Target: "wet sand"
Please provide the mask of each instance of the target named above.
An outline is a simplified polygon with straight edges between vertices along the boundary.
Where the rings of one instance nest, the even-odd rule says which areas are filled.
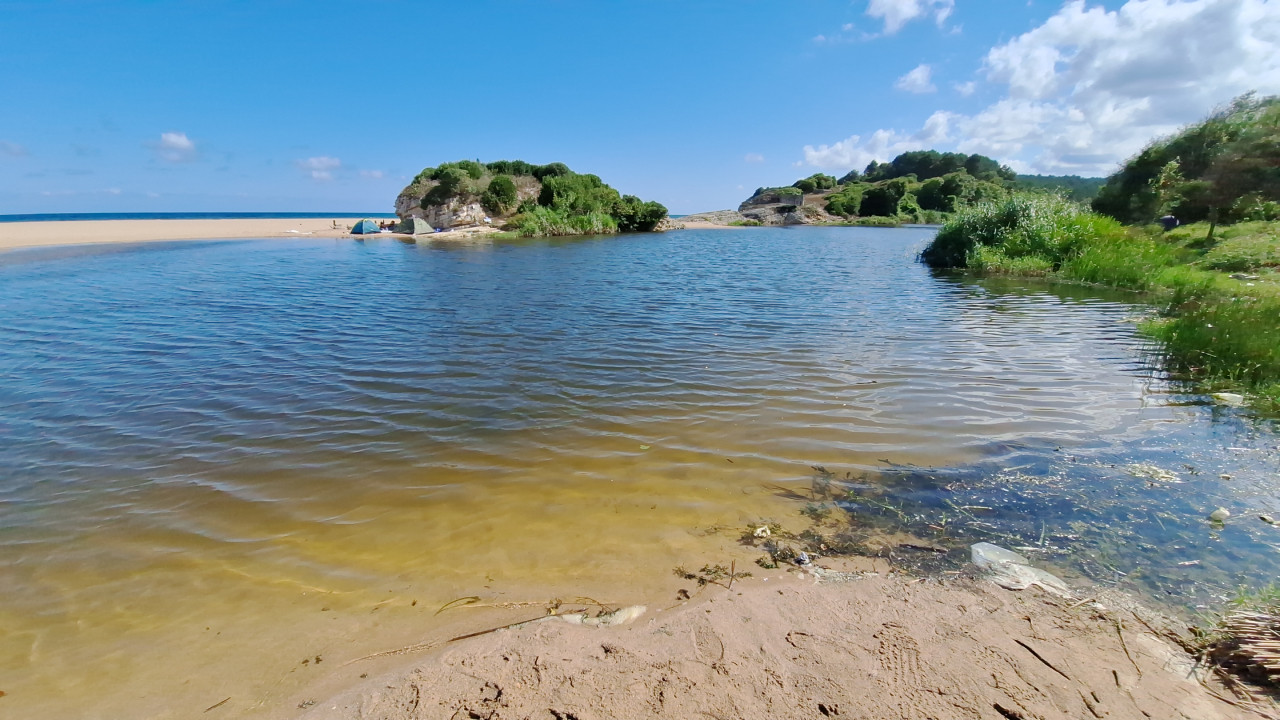
[[[356,216],[313,219],[122,220],[62,221],[0,223],[0,251],[27,247],[161,241],[257,238],[316,237],[328,238],[351,237],[348,229],[361,219]],[[497,232],[490,228],[471,228],[448,232],[449,238]],[[411,237],[406,235],[381,234],[380,237]]]
[[[358,684],[325,700],[298,698],[308,720],[407,720],[413,718],[578,718],[923,718],[1060,719],[1071,718],[1254,718],[1277,709],[1274,705],[1251,707],[1210,678],[1202,680],[1185,653],[1150,630],[1132,611],[1055,598],[1035,590],[1012,592],[970,577],[947,580],[870,576],[820,584],[808,573],[775,571],[725,587],[715,584],[666,610],[652,609],[625,627],[587,627],[551,619],[455,642],[442,638],[401,655],[400,669],[372,675],[358,661],[343,670]]]

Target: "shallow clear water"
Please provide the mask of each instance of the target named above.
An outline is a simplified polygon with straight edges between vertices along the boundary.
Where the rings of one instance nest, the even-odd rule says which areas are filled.
[[[1270,427],[1170,390],[1131,321],[1143,309],[1097,292],[934,276],[913,260],[932,230],[802,228],[672,233],[618,238],[514,242],[283,240],[33,250],[0,255],[0,677],[1,704],[31,716],[190,717],[228,696],[227,717],[289,708],[321,672],[299,660],[323,654],[326,672],[351,658],[414,641],[444,602],[471,594],[496,603],[584,596],[623,603],[670,596],[673,566],[760,556],[734,541],[748,523],[771,518],[800,530],[818,510],[863,541],[893,531],[958,548],[945,559],[959,563],[973,538],[1026,547],[1061,573],[1122,584],[1187,605],[1280,570],[1280,530],[1256,521],[1257,513],[1279,513],[1275,435]],[[1237,515],[1221,530],[1203,520],[1219,504]],[[1178,476],[1152,481],[1137,464],[1155,465]]]

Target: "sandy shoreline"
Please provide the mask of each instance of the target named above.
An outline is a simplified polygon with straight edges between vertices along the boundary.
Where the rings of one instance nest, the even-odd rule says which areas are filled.
[[[361,218],[335,217],[331,218],[279,219],[147,220],[103,220],[0,223],[0,251],[31,247],[189,240],[316,237],[321,238],[353,237],[347,230]],[[452,238],[497,232],[489,227],[453,231],[442,236]],[[411,237],[406,235],[381,234],[376,236],[354,236],[359,237]]]
[[[552,619],[449,643],[446,635],[400,656],[393,670],[374,662],[352,662],[329,687],[315,687],[276,717],[293,717],[302,707],[308,720],[409,720],[421,718],[521,718],[594,720],[608,718],[911,718],[1016,720],[1157,718],[1236,719],[1260,717],[1212,678],[1202,678],[1184,652],[1156,634],[1120,599],[1099,604],[1058,599],[1035,590],[1014,592],[964,576],[945,580],[873,575],[817,584],[814,576],[794,570],[769,572],[726,588],[715,584],[670,608],[652,608],[629,625],[591,628]]]

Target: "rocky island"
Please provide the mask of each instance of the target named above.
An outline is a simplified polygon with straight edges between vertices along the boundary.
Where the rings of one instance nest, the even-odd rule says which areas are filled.
[[[489,226],[523,236],[555,236],[654,231],[667,217],[667,209],[659,203],[621,194],[595,175],[575,173],[562,163],[536,165],[521,161],[499,161],[483,164],[477,161],[463,160],[423,169],[397,197],[394,210],[401,219],[421,218],[434,228],[444,230]]]

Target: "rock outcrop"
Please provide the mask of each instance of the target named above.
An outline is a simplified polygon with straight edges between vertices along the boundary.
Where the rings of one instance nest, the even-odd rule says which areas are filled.
[[[412,217],[422,218],[434,228],[448,229],[482,224],[485,218],[490,216],[476,197],[453,197],[439,204],[423,206],[422,201],[424,196],[439,183],[435,181],[425,180],[412,183],[397,196],[395,203],[395,213],[402,219]],[[518,197],[516,205],[523,201],[536,198],[540,190],[540,186],[533,178],[519,177],[515,179]]]

